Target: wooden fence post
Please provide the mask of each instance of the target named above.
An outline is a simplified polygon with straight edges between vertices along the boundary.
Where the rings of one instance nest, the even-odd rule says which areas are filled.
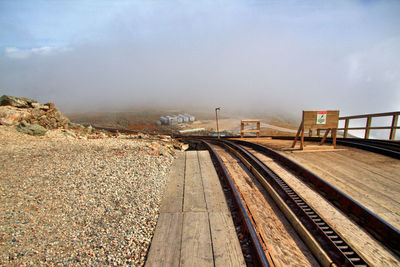
[[[349,121],[351,121],[349,119],[345,119],[344,133],[343,137],[346,138],[347,138],[348,134]]]
[[[396,132],[396,128],[394,127],[397,127],[398,121],[398,115],[393,115],[391,128],[390,135],[390,140],[395,140]]]
[[[367,119],[365,133],[365,137],[363,138],[368,139],[369,139],[370,131],[371,124],[372,118],[371,116],[368,116]]]

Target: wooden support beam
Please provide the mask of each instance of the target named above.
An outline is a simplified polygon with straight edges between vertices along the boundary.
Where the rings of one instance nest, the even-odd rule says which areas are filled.
[[[259,120],[242,120],[243,123],[255,123],[259,122]]]
[[[298,139],[303,128],[303,121],[302,121],[297,132],[294,140],[292,144],[291,148],[294,148]]]
[[[331,130],[332,129],[328,129],[328,131],[327,129],[322,140],[321,141],[320,145],[323,145],[325,142],[329,133]],[[333,141],[336,142],[336,139]]]
[[[369,139],[370,131],[371,124],[372,120],[372,118],[373,117],[369,116],[368,115],[366,123],[365,136],[364,138],[367,139]]]
[[[335,128],[336,129],[332,129],[331,136],[332,136],[333,144],[333,148],[336,149],[336,141],[337,133],[337,129]]]
[[[346,138],[347,138],[348,134],[349,123],[350,119],[345,119],[344,133],[343,137]]]
[[[397,114],[395,115],[393,115],[391,127],[390,136],[390,140],[395,140],[396,134],[396,129],[398,122],[398,117],[399,115]]]

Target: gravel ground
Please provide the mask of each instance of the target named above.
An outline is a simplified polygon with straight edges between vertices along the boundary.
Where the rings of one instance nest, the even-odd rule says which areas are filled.
[[[88,140],[69,137],[58,131],[50,131],[43,137],[34,137],[17,132],[11,127],[0,126],[0,265],[58,265],[143,265],[157,220],[159,206],[165,186],[167,173],[173,158],[169,143],[159,140],[128,138],[109,138]]]

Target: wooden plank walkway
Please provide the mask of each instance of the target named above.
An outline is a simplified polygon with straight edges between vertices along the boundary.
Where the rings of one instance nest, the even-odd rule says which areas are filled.
[[[318,151],[312,152],[293,152],[286,150],[291,146],[292,140],[278,140],[258,139],[257,143],[273,148],[316,174],[391,224],[400,230],[400,160],[351,147],[338,146],[342,149],[323,152]],[[350,220],[339,210],[295,176],[287,172],[284,166],[260,153],[250,150],[273,171],[281,177],[294,190],[336,230],[371,266],[400,266],[400,258],[390,251],[354,222]]]
[[[209,155],[209,151],[190,151],[179,153],[171,168],[168,184],[160,211],[160,215],[145,266],[245,266],[245,262],[243,257],[230,212],[228,208],[220,182]]]
[[[400,230],[400,160],[388,157],[383,155],[350,147],[338,146],[341,150],[334,150],[330,152],[298,152],[294,153],[286,150],[291,144],[291,140],[262,140],[260,139],[256,142],[269,147],[283,154],[322,178],[376,214],[396,228]]]

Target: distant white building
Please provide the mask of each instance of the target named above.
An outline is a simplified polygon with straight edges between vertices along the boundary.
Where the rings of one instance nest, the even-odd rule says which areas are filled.
[[[179,116],[176,116],[178,124],[185,122],[184,121],[182,116],[178,115]]]
[[[189,120],[189,122],[191,122],[195,121],[195,117],[189,114],[185,114],[185,116],[188,116]]]
[[[189,122],[189,118],[187,116],[180,114],[178,116],[178,121],[182,122],[180,123],[185,123]]]
[[[162,124],[165,125],[166,125],[170,122],[168,122],[168,118],[163,116],[161,117],[160,117],[158,121]]]
[[[174,125],[178,124],[178,121],[177,116],[166,116],[168,120],[168,125]]]
[[[171,115],[160,117],[158,121],[157,120],[157,124],[168,125],[174,125],[183,123],[187,123],[195,121],[195,117],[189,114],[181,114],[177,115],[169,116]]]

